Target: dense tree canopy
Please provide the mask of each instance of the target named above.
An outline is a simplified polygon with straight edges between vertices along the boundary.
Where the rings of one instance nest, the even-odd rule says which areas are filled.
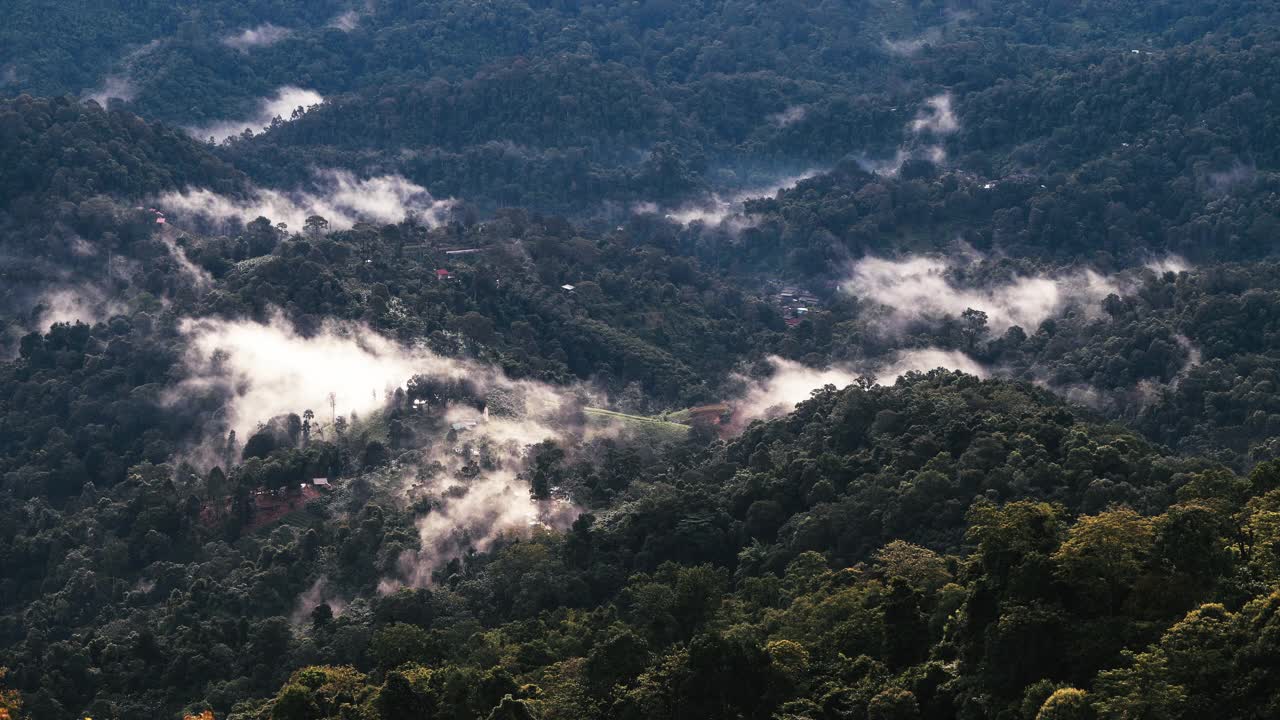
[[[761,720],[1268,718],[1280,712],[1274,663],[1280,575],[1280,285],[1276,255],[1280,226],[1280,13],[1265,0],[802,2],[543,1],[90,3],[14,0],[0,29],[0,649],[0,720],[79,717],[214,720],[757,718]]]

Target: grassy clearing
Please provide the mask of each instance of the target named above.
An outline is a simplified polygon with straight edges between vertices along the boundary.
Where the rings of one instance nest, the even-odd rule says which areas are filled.
[[[685,435],[691,427],[687,425],[649,417],[628,414],[597,408],[584,408],[583,412],[589,418],[604,421],[616,421],[640,430],[655,431],[663,433]]]

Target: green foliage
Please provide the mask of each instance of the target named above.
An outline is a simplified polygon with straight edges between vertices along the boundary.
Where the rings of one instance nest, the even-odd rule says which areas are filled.
[[[416,626],[403,623],[395,623],[380,630],[374,635],[370,650],[380,667],[391,669],[422,659],[428,654],[430,647],[430,639],[426,631]]]
[[[0,35],[0,289],[0,637],[14,690],[0,690],[0,719],[177,717],[197,710],[233,720],[558,719],[1263,718],[1280,716],[1280,403],[1280,282],[1274,257],[1280,207],[1276,5],[1263,1],[943,2],[384,2],[14,3]],[[360,324],[397,341],[610,402],[564,415],[563,432],[500,468],[482,448],[479,461],[522,478],[553,528],[423,533],[468,486],[431,463],[449,403],[518,423],[523,399],[467,379],[415,375],[363,420],[294,408],[235,439],[226,414],[235,387],[199,382],[186,359],[185,319],[285,319],[307,338],[333,319]],[[850,258],[938,251],[954,255],[958,240],[987,259],[952,267],[946,278],[981,298],[991,286],[1086,265],[1114,276],[1115,294],[1060,306],[1040,326],[1002,330],[982,307],[897,328],[878,301],[842,291]],[[148,206],[164,193],[198,187],[233,198],[303,188],[327,166],[369,176],[398,173],[458,202],[443,217],[343,224],[313,213],[296,229],[267,216],[215,225],[159,222]],[[884,367],[922,347],[964,353],[999,379],[912,372],[895,385],[820,389],[786,416],[742,426],[668,423],[672,410],[744,398],[774,355],[810,366]],[[248,115],[283,84],[319,90],[326,104],[214,148],[175,128]],[[751,200],[731,222],[677,222],[677,214],[801,170],[825,170],[787,190]],[[956,128],[933,134],[914,124],[937,93],[949,92]],[[288,32],[276,42],[238,50],[226,38],[269,21]],[[784,323],[777,290],[795,284],[818,304]],[[75,291],[93,323],[59,323],[58,293]],[[1197,263],[1186,273],[1141,267],[1170,252]],[[111,79],[130,99],[74,101]],[[298,484],[322,475],[334,484],[304,504]],[[391,592],[416,560],[411,587]]]
[[[1079,518],[1050,560],[1055,563],[1058,577],[1091,602],[1099,602],[1113,610],[1120,605],[1134,582],[1138,580],[1152,547],[1154,534],[1151,521],[1128,509],[1117,509],[1093,516]]]
[[[1075,688],[1061,688],[1056,690],[1047,698],[1034,717],[1035,720],[1090,720],[1095,716],[1086,692]]]

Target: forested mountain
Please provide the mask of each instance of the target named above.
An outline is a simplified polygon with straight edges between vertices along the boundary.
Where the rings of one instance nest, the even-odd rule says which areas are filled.
[[[111,719],[283,720],[723,718],[773,720],[1267,718],[1277,716],[1274,615],[1280,604],[1280,264],[1280,9],[1272,2],[807,1],[79,2],[13,1],[0,41],[0,720]]]

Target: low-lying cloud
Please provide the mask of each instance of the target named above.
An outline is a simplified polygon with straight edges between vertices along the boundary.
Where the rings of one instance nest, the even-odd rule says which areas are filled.
[[[171,219],[181,222],[193,220],[218,226],[248,223],[258,217],[265,217],[275,222],[282,222],[299,231],[309,216],[318,215],[326,219],[331,229],[348,229],[361,220],[383,224],[401,222],[411,215],[433,228],[443,222],[454,203],[451,199],[436,200],[425,188],[397,175],[384,175],[361,179],[346,171],[328,170],[317,172],[311,188],[287,192],[263,188],[254,188],[246,198],[235,198],[218,194],[206,189],[192,189],[167,194],[157,199],[157,203],[171,213]]]
[[[768,376],[760,378],[738,377],[747,387],[740,397],[732,401],[734,425],[742,426],[753,420],[779,417],[791,412],[796,405],[808,399],[813,392],[829,385],[842,389],[862,379],[881,385],[894,385],[901,376],[914,372],[926,373],[935,369],[957,370],[983,379],[991,375],[986,367],[962,352],[932,348],[899,350],[889,360],[858,367],[848,364],[837,364],[823,368],[814,368],[775,355],[765,358],[772,369]]]
[[[203,268],[197,265],[188,258],[185,252],[177,243],[172,232],[166,229],[157,236],[181,272],[196,289],[202,290],[211,286],[213,282],[212,276]]]
[[[1237,188],[1249,186],[1257,179],[1257,167],[1251,163],[1247,164],[1237,160],[1228,169],[1217,171],[1206,171],[1198,173],[1205,188],[1210,194],[1219,195],[1230,193]]]
[[[385,595],[404,587],[425,587],[433,584],[433,574],[452,559],[466,554],[470,551],[487,552],[501,537],[527,534],[536,528],[566,529],[581,511],[565,499],[536,500],[530,497],[530,484],[511,469],[501,469],[465,482],[459,481],[448,472],[439,472],[439,477],[418,485],[412,490],[417,497],[427,496],[434,501],[431,511],[415,522],[420,544],[419,549],[402,553],[397,560],[395,573],[380,580],[378,592]],[[519,462],[522,456],[517,452],[509,452],[507,462]]]
[[[478,371],[463,362],[440,357],[428,351],[407,349],[362,325],[331,322],[313,337],[303,337],[280,315],[266,324],[248,320],[188,319],[179,324],[188,348],[187,365],[191,376],[177,387],[175,395],[216,391],[226,395],[226,422],[242,437],[256,425],[278,415],[313,409],[318,417],[329,416],[329,394],[334,395],[336,414],[365,413],[383,407],[385,389],[401,387],[417,372],[460,379]]]
[[[498,369],[469,360],[441,356],[424,347],[406,347],[359,323],[328,321],[312,336],[304,336],[278,313],[268,322],[216,318],[186,319],[178,326],[186,341],[188,377],[171,393],[174,399],[187,394],[222,393],[225,403],[227,424],[241,436],[257,424],[282,414],[313,410],[319,419],[328,420],[331,413],[346,416],[354,412],[364,414],[385,407],[388,393],[404,386],[415,375],[463,383],[482,398],[507,398],[501,402],[517,407],[521,421],[514,426],[501,411],[485,423],[490,436],[503,442],[532,443],[552,436],[565,406],[577,401],[565,391],[534,381],[508,379]]]
[[[327,604],[335,617],[342,615],[349,604],[348,600],[334,589],[326,576],[321,576],[315,580],[309,588],[299,595],[290,618],[293,625],[300,625],[310,622],[312,613],[320,604]]]
[[[360,14],[354,10],[348,10],[335,17],[328,23],[327,27],[333,28],[345,32],[352,32],[358,27],[360,19]]]
[[[405,408],[413,408],[415,448],[399,457],[388,471],[396,493],[408,505],[431,508],[416,521],[421,547],[400,554],[391,573],[380,582],[380,592],[432,584],[432,574],[449,560],[472,550],[485,551],[501,536],[528,532],[535,527],[565,528],[579,513],[563,492],[553,491],[549,499],[532,499],[526,474],[530,446],[551,438],[571,448],[582,434],[580,397],[566,390],[532,381],[509,379],[498,369],[471,360],[443,357],[423,347],[405,347],[358,323],[331,321],[306,338],[279,315],[267,323],[249,320],[189,319],[179,325],[189,350],[185,365],[190,377],[168,394],[169,402],[212,395],[221,397],[227,423],[244,439],[257,423],[287,413],[315,412],[312,438],[333,439],[333,415],[366,417],[386,407],[395,388],[407,388]],[[299,598],[294,620],[303,619],[319,602],[342,602],[320,580]],[[418,434],[426,426],[437,428],[429,437]],[[418,375],[431,385],[408,383]]]
[[[65,287],[49,290],[42,295],[36,308],[35,328],[42,332],[47,332],[51,325],[58,323],[71,323],[80,322],[91,325],[126,311],[126,307],[109,296],[103,290],[91,285],[81,285],[74,287]]]
[[[85,91],[81,94],[82,99],[94,101],[105,108],[112,98],[127,102],[134,100],[139,92],[137,85],[132,78],[133,72],[137,62],[162,45],[162,41],[157,39],[137,47],[126,54],[119,63],[118,70],[107,75],[98,87]]]
[[[222,37],[222,43],[240,52],[246,52],[253,48],[269,46],[286,38],[291,34],[291,30],[269,23],[265,23],[252,28],[247,28],[240,32]]]
[[[952,107],[952,97],[950,93],[943,93],[926,99],[924,104],[910,124],[910,129],[915,133],[919,134],[930,133],[936,135],[946,135],[956,132],[960,126]]]
[[[689,203],[664,212],[654,203],[641,203],[634,208],[638,213],[662,213],[666,219],[686,226],[696,222],[715,227],[727,223],[736,228],[748,227],[753,223],[745,210],[745,203],[751,200],[773,197],[779,192],[793,187],[802,181],[816,176],[820,171],[810,170],[797,174],[782,177],[768,184],[749,188],[730,193],[714,193],[704,201]]]
[[[781,127],[786,127],[802,120],[806,117],[808,110],[807,106],[801,105],[793,105],[778,113],[773,114],[768,117],[769,121],[776,126]]]
[[[981,378],[990,377],[990,371],[983,365],[964,353],[959,351],[934,348],[923,348],[898,351],[890,362],[880,368],[876,375],[876,384],[890,385],[896,382],[900,377],[912,372],[926,373],[939,368],[958,371]]]
[[[550,439],[572,457],[584,436],[579,399],[564,389],[527,381],[510,381],[485,368],[472,368],[467,377],[502,387],[498,392],[516,402],[493,401],[478,411],[474,404],[456,403],[434,410],[450,433],[424,445],[415,452],[415,461],[405,467],[400,483],[403,500],[420,507],[424,502],[431,509],[415,521],[420,547],[400,554],[393,572],[380,581],[378,591],[385,594],[403,587],[424,587],[434,583],[434,573],[454,558],[488,550],[502,537],[525,535],[538,528],[566,530],[581,511],[561,488],[551,487],[550,498],[532,498],[529,471],[532,459],[529,448]]]
[[[899,148],[891,158],[872,158],[864,155],[857,159],[859,166],[864,170],[875,175],[886,177],[896,176],[904,164],[912,156],[905,149]]]
[[[283,86],[278,88],[273,96],[259,100],[258,110],[250,117],[242,119],[218,121],[205,126],[189,128],[190,134],[200,140],[212,139],[216,142],[221,142],[231,137],[241,135],[246,129],[258,134],[270,128],[276,117],[286,122],[291,120],[299,109],[303,112],[324,102],[323,96],[312,90],[291,86]]]
[[[746,383],[746,390],[742,397],[733,402],[735,423],[744,424],[752,420],[776,417],[787,414],[799,403],[808,399],[813,391],[818,390],[827,385],[843,388],[853,383],[864,374],[850,367],[842,366],[833,366],[825,368],[812,368],[791,360],[776,356],[769,356],[767,360],[773,371],[765,378],[739,378]]]
[[[957,317],[968,308],[986,313],[988,328],[995,333],[1016,325],[1031,333],[1045,320],[1073,304],[1094,309],[1107,295],[1121,291],[1115,280],[1088,269],[1053,275],[1019,275],[1002,282],[975,287],[960,284],[952,277],[953,265],[943,259],[921,256],[913,256],[900,260],[868,257],[854,264],[849,278],[841,284],[842,291],[883,306],[888,330],[897,331],[914,321],[935,321],[947,316]]]
[[[118,99],[125,102],[131,101],[136,97],[138,92],[135,83],[125,75],[108,75],[99,87],[87,92],[83,98],[87,100],[92,100],[106,108],[111,99]]]
[[[1176,389],[1192,370],[1201,363],[1201,352],[1185,336],[1176,335],[1174,339],[1187,356],[1177,372],[1167,381],[1156,378],[1143,378],[1130,387],[1104,389],[1084,382],[1064,383],[1055,382],[1042,376],[1033,379],[1033,383],[1074,404],[1081,405],[1108,415],[1135,416],[1145,408],[1159,401],[1163,395]]]
[[[883,38],[883,48],[888,54],[907,57],[914,55],[926,46],[937,43],[942,37],[941,29],[931,28],[916,37],[895,39]]]
[[[941,138],[956,133],[960,128],[960,122],[953,109],[953,98],[950,92],[946,92],[926,98],[913,119],[907,123],[908,138],[902,143],[891,158],[872,158],[864,156],[858,160],[860,166],[868,172],[883,176],[895,176],[907,161],[914,158],[925,159],[936,165],[946,163],[947,151],[939,142]]]
[[[1173,254],[1170,254],[1148,260],[1143,266],[1158,274],[1163,274],[1167,272],[1172,272],[1176,274],[1188,271],[1192,268],[1191,264],[1180,256]]]

